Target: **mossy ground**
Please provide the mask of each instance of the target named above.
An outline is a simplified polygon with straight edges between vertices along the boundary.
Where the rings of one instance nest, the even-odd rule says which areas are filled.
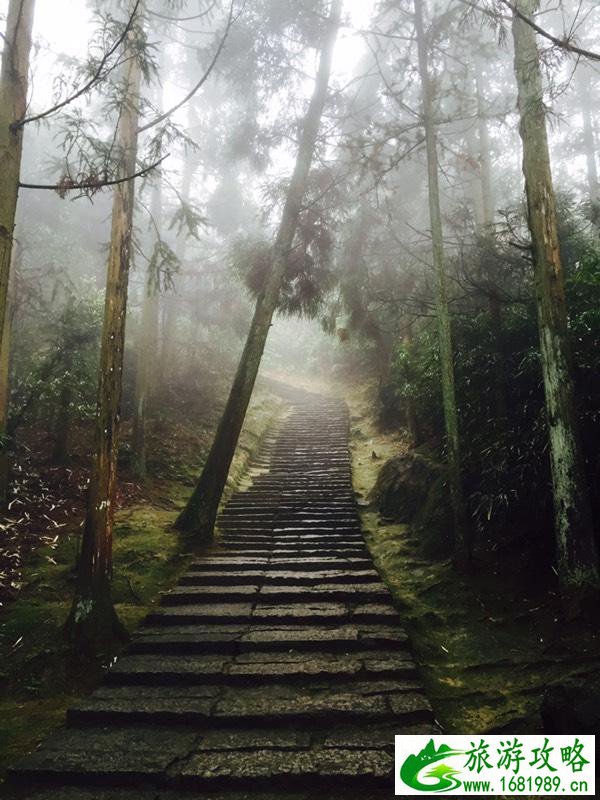
[[[23,587],[17,598],[0,610],[0,684],[3,690],[0,705],[0,775],[21,756],[32,749],[53,729],[62,723],[66,709],[77,699],[95,688],[115,654],[111,653],[92,663],[77,657],[63,642],[62,629],[71,603],[80,520],[74,520],[72,530],[63,533],[54,545],[33,551],[23,570]],[[144,487],[144,502],[121,510],[117,513],[114,534],[114,567],[113,596],[119,617],[130,632],[146,615],[162,591],[170,587],[188,563],[190,546],[171,529],[178,510],[188,494],[202,462],[203,452],[198,452],[191,463],[178,462],[176,469],[153,474]],[[250,410],[230,475],[230,488],[239,480],[266,432],[283,411],[283,403],[270,394],[260,391]],[[205,438],[207,447],[213,432],[208,427]]]
[[[565,622],[560,615],[556,599],[485,570],[462,578],[448,560],[430,560],[423,557],[416,537],[403,525],[386,524],[366,503],[361,510],[365,533],[377,566],[392,590],[410,634],[424,684],[440,725],[449,733],[478,733],[507,730],[513,733],[533,733],[541,730],[540,703],[547,684],[575,675],[583,676],[600,671],[600,643],[593,627]],[[404,451],[409,446],[401,434],[389,435],[378,430],[372,419],[372,390],[345,392],[351,411],[351,443],[355,488],[362,498],[368,497],[382,463],[388,458]]]

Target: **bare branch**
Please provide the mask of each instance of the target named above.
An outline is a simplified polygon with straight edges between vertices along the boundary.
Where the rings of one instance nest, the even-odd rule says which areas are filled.
[[[241,15],[245,7],[245,0],[239,12],[234,17],[234,9],[236,0],[232,0],[229,12],[228,19],[224,34],[214,55],[207,69],[201,78],[184,98],[170,109],[151,121],[142,126],[138,130],[138,134],[144,132],[162,122],[184,105],[195,95],[204,84],[212,72],[223,49],[233,25]]]
[[[560,38],[554,36],[539,26],[519,9],[511,0],[498,0],[505,6],[511,10],[513,14],[531,27],[540,35],[562,49],[586,58],[600,61],[600,54],[579,47],[572,43],[568,37]]]
[[[185,17],[176,17],[170,16],[151,10],[147,12],[155,17],[165,20],[175,22],[191,21],[200,19],[210,14],[216,5],[216,0],[213,0],[208,9],[198,14]]]
[[[576,46],[567,35],[561,38],[553,35],[538,25],[529,17],[525,14],[510,0],[498,0],[498,2],[505,6],[516,16],[528,25],[541,36],[553,43],[556,46],[566,51],[591,60],[600,61],[600,54],[580,47]],[[478,4],[478,0],[458,0],[462,3],[479,12],[496,20],[501,19],[510,22],[510,18],[483,7]]]
[[[10,127],[13,132],[32,122],[38,121],[51,115],[68,105],[89,91],[99,82],[104,79],[109,72],[113,69],[115,64],[104,73],[105,66],[111,57],[124,41],[131,29],[140,4],[142,0],[136,0],[134,7],[127,23],[123,31],[110,49],[103,56],[94,74],[86,83],[67,98],[48,109],[39,113],[14,122]]]
[[[47,185],[24,183],[19,183],[19,188],[31,189],[48,190],[57,192],[61,197],[65,196],[67,192],[77,189],[85,192],[91,190],[92,194],[98,190],[103,188],[117,185],[145,176],[158,167],[170,154],[166,154],[154,163],[141,169],[136,173],[120,178],[102,180],[94,177],[78,182],[66,177],[62,181],[57,184],[51,185]]]

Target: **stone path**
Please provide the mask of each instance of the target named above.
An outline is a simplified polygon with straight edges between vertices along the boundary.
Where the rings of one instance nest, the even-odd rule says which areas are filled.
[[[16,797],[50,800],[187,800],[209,797],[219,800],[251,800],[393,797],[393,739],[395,732],[435,732],[431,710],[418,682],[407,641],[388,592],[374,568],[363,542],[351,483],[346,406],[305,393],[297,397],[291,413],[263,449],[251,488],[233,496],[220,518],[221,541],[200,557],[139,629],[126,654],[117,661],[100,688],[68,713],[67,725],[10,772]]]

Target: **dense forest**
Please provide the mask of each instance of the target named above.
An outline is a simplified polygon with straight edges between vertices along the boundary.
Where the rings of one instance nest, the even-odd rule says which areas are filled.
[[[190,559],[221,541],[220,510],[261,460],[261,449],[303,397],[338,398],[348,409],[354,489],[369,551],[407,621],[438,725],[460,733],[537,728],[567,733],[576,707],[578,732],[591,732],[598,720],[600,660],[598,640],[600,493],[600,8],[596,0],[69,0],[3,0],[0,105],[0,638],[6,729],[0,730],[8,767],[58,725],[71,701],[94,688],[161,591],[169,590]],[[517,689],[528,705],[501,718],[467,717],[448,693],[460,667],[443,666],[444,681],[432,664],[459,625],[473,652],[497,645],[489,660],[499,666],[504,650],[546,641],[553,646],[523,668],[537,683]],[[547,682],[560,687],[566,706],[544,692]],[[507,691],[514,677],[499,672],[490,678]],[[477,631],[466,618],[473,607],[480,616]]]

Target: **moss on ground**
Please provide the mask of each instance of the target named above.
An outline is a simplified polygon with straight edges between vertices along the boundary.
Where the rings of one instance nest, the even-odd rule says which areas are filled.
[[[385,524],[374,509],[365,504],[360,511],[368,544],[378,568],[391,589],[407,626],[426,690],[442,728],[453,733],[478,733],[507,730],[513,733],[533,733],[541,730],[540,703],[546,685],[569,677],[590,675],[600,670],[600,645],[596,631],[583,625],[565,624],[557,615],[555,602],[528,593],[528,589],[487,571],[462,579],[448,560],[430,560],[425,558],[416,535],[403,525]],[[405,452],[408,443],[401,435],[389,436],[378,431],[371,417],[372,393],[367,389],[345,393],[351,412],[351,444],[355,488],[361,497],[368,497],[381,466],[387,458]],[[373,458],[373,451],[382,458]]]
[[[92,663],[77,658],[63,643],[62,630],[70,605],[74,583],[74,570],[79,536],[72,530],[58,537],[54,545],[34,551],[23,571],[23,588],[16,599],[0,610],[0,684],[2,691],[0,702],[0,777],[9,765],[36,746],[52,730],[63,722],[66,709],[98,684],[114,653]],[[189,494],[191,479],[196,477],[200,466],[197,462],[185,469],[178,468],[175,481],[170,475],[156,475],[148,482],[146,494],[149,501],[119,511],[115,519],[113,596],[119,617],[131,632],[157,601],[160,593],[174,584],[190,559],[186,545],[171,527],[178,509]],[[231,472],[228,491],[239,481],[269,428],[283,412],[284,404],[272,395],[261,392],[251,406]]]

